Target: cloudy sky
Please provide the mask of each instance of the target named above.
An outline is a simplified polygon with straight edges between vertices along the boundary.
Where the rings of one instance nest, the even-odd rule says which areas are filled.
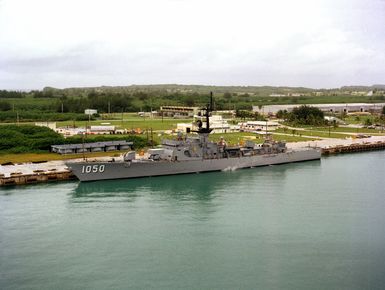
[[[189,0],[0,0],[0,89],[41,89],[45,86],[59,87],[172,83],[185,84],[241,85],[282,85],[321,88],[339,87],[345,85],[367,85],[385,83],[385,0]]]

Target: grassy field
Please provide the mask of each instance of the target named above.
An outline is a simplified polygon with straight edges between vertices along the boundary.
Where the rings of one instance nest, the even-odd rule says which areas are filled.
[[[89,125],[103,125],[110,124],[122,129],[134,129],[141,128],[143,131],[151,128],[155,131],[152,136],[155,143],[160,144],[162,139],[169,138],[175,138],[175,136],[163,135],[156,131],[176,129],[177,123],[191,123],[193,119],[189,119],[155,118],[141,117],[134,113],[125,113],[123,114],[117,114],[103,115],[102,118],[107,118],[110,120],[102,120],[92,121],[88,124],[88,121],[71,121],[57,122],[57,127],[72,125],[79,127]],[[274,132],[278,133],[273,135],[273,139],[279,141],[293,142],[304,141],[317,140],[321,138],[346,138],[351,136],[355,133],[376,134],[381,134],[379,130],[363,128],[348,128],[344,127],[330,128],[331,133],[329,137],[329,127],[319,127],[303,126],[303,130],[296,130],[293,136],[292,130],[281,128]],[[63,155],[48,153],[4,154],[0,154],[0,163],[12,162],[16,163],[21,162],[31,162],[68,159],[75,158],[82,158],[83,154]],[[223,136],[229,145],[235,145],[243,142],[248,139],[258,143],[262,143],[265,137],[251,133],[243,132],[238,133],[216,134],[211,134],[209,139],[215,142],[219,141],[220,137]],[[89,153],[86,155],[90,157],[103,156],[112,156],[121,154],[122,152],[101,152],[97,153]],[[121,134],[115,137],[124,138]],[[304,137],[302,136],[310,136],[313,138]],[[345,133],[353,133],[351,134],[342,134]],[[279,133],[288,134],[283,135]],[[141,135],[145,137],[148,135]]]
[[[344,118],[344,121],[350,124],[364,124],[367,119],[368,119],[372,122],[374,122],[374,121],[377,117],[373,115],[365,115],[357,116],[349,115]]]
[[[210,135],[209,139],[214,142],[219,141],[220,137],[223,136],[226,141],[229,145],[236,145],[244,141],[249,140],[250,140],[256,143],[261,143],[265,140],[265,136],[257,135],[252,133],[244,132],[235,133],[219,134],[218,133]],[[282,135],[278,134],[273,134],[273,140],[280,141],[293,142],[306,141],[310,141],[311,139],[303,137],[297,136]],[[315,141],[318,138],[314,138]]]
[[[340,127],[335,128],[332,127],[330,128],[331,132],[337,132],[356,133],[362,133],[380,135],[384,135],[385,133],[380,130],[375,129],[361,128]],[[314,130],[321,131],[329,131],[329,128],[321,127],[315,127]]]
[[[71,121],[57,122],[57,127],[70,126],[74,125],[78,127],[83,127],[87,125],[94,126],[106,124],[113,125],[121,129],[135,129],[139,128],[143,130],[149,129],[158,130],[168,130],[175,129],[178,123],[191,123],[193,119],[176,119],[164,118],[163,120],[160,118],[156,118],[152,119],[133,116],[127,117],[122,120],[109,120],[85,121]]]
[[[326,131],[308,130],[301,131],[299,130],[298,129],[297,134],[301,135],[312,136],[323,138],[339,138],[341,139],[351,137],[351,135],[347,134],[340,133],[336,133],[331,131],[330,133],[330,135],[328,130]]]
[[[325,130],[311,130],[307,128],[303,130],[300,129],[294,130],[295,131],[294,135],[293,134],[293,130],[289,129],[280,128],[275,131],[278,133],[282,133],[291,134],[295,136],[314,136],[315,138],[319,137],[320,138],[346,138],[351,136],[349,134],[337,133],[331,131],[330,135],[327,127]]]

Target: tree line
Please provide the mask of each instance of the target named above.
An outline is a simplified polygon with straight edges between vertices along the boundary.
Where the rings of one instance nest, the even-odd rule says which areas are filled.
[[[280,110],[276,113],[277,118],[283,119],[288,122],[294,125],[324,125],[328,123],[324,118],[324,114],[319,108],[311,106],[303,105],[302,106],[296,107],[290,112],[286,110]]]
[[[60,134],[46,127],[41,127],[30,125],[2,125],[0,132],[0,153],[16,153],[39,152],[46,152],[51,149],[51,145],[70,144],[86,142],[86,143],[93,142],[97,142],[117,140],[123,140],[132,141],[135,148],[142,148],[148,145],[145,137],[134,135],[111,135],[89,136],[83,139],[82,136],[76,136],[65,138]]]

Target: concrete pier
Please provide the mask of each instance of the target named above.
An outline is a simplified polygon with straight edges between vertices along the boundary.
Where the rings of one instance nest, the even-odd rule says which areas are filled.
[[[381,150],[385,149],[385,142],[377,142],[375,143],[369,143],[357,144],[357,143],[345,146],[338,146],[327,148],[322,149],[322,154],[325,155],[335,154],[346,153],[361,152],[366,151]]]
[[[16,185],[38,183],[43,182],[65,180],[74,179],[75,177],[69,169],[65,165],[63,161],[49,161],[51,162],[37,163],[26,163],[20,164],[0,165],[0,186],[9,185]]]
[[[0,165],[0,186],[30,184],[44,182],[66,180],[74,179],[76,178],[66,166],[64,161],[48,161],[50,162],[38,163],[31,163],[4,165]],[[330,155],[334,154],[356,152],[376,150],[385,150],[385,136],[373,136],[369,138],[357,139],[332,139],[303,142],[288,143],[287,145],[289,149],[298,149],[302,147],[316,147],[321,148],[323,155]],[[88,161],[97,160],[111,160],[111,157],[101,157],[97,158],[89,158]]]
[[[51,161],[40,163],[30,163],[14,164],[0,165],[0,186],[13,185],[18,185],[29,184],[53,181],[61,181],[73,179],[77,179],[76,178],[62,160],[56,161]],[[112,157],[101,157],[97,158],[88,158],[89,161],[96,160],[110,160]]]
[[[55,181],[75,179],[75,177],[72,173],[71,171],[63,171],[59,172],[44,172],[32,174],[17,174],[7,177],[0,177],[0,186],[11,185],[18,185],[38,183],[51,181]]]

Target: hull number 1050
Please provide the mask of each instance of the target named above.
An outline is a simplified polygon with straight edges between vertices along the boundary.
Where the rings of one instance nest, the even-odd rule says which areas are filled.
[[[99,165],[95,164],[97,165],[83,165],[82,168],[82,173],[103,173],[105,170],[105,165]]]

